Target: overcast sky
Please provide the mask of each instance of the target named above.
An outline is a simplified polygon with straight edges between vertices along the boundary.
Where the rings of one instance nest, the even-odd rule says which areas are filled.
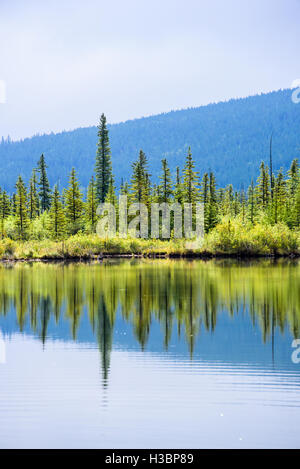
[[[10,136],[15,139],[41,133],[97,124],[100,113],[105,112],[109,122],[117,122],[176,109],[185,108],[281,88],[289,88],[294,80],[300,77],[300,0],[81,0],[0,0],[0,101],[3,100],[3,80],[6,84],[6,104],[0,104],[0,136]]]

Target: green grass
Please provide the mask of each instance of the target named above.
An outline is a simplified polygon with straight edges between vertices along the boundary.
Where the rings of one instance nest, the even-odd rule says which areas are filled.
[[[112,239],[101,239],[97,235],[79,234],[70,237],[62,242],[48,239],[21,241],[15,241],[7,238],[0,241],[0,258],[9,260],[28,259],[91,259],[98,256],[121,255],[141,255],[147,257],[162,256],[260,256],[273,256],[300,255],[300,231],[291,231],[285,224],[272,225],[254,225],[244,224],[238,221],[223,221],[201,241],[196,241],[183,239],[162,241],[164,240],[127,238],[123,239],[117,237]]]

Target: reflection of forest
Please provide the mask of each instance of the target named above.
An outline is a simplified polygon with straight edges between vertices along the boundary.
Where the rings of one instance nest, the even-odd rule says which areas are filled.
[[[259,323],[264,342],[277,326],[282,330],[287,325],[296,338],[299,332],[300,310],[300,263],[291,261],[272,262],[266,260],[249,264],[229,260],[215,261],[174,261],[170,260],[140,261],[105,262],[101,264],[70,264],[64,265],[35,263],[31,264],[18,264],[14,267],[0,266],[0,314],[6,315],[11,308],[16,311],[18,326],[21,332],[28,322],[33,332],[40,336],[42,342],[46,341],[49,320],[52,315],[57,322],[62,318],[69,321],[73,339],[75,340],[81,315],[86,306],[93,332],[97,338],[102,356],[104,370],[108,369],[115,317],[118,306],[125,320],[131,324],[135,335],[142,348],[146,345],[153,316],[160,322],[164,336],[164,344],[167,349],[175,323],[179,334],[183,329],[191,354],[201,326],[212,332],[217,325],[218,312],[226,310],[232,315],[248,311],[253,321]]]

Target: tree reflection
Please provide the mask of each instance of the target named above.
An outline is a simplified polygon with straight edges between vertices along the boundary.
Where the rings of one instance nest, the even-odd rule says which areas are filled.
[[[101,264],[16,264],[13,268],[2,265],[0,269],[0,315],[15,314],[19,332],[29,328],[45,344],[51,328],[59,328],[62,322],[69,324],[70,336],[73,340],[77,339],[83,317],[87,316],[91,331],[98,343],[103,373],[103,383],[107,382],[117,313],[130,325],[133,334],[143,351],[147,346],[152,324],[159,323],[161,331],[161,342],[167,351],[173,336],[179,337],[184,333],[185,340],[192,358],[197,341],[201,340],[201,329],[212,332],[218,327],[218,317],[224,313],[233,318],[238,314],[249,315],[253,325],[259,326],[263,343],[271,340],[274,354],[274,334],[277,329],[283,333],[288,327],[295,338],[299,337],[300,305],[300,265],[298,261],[282,261],[236,262],[231,260],[189,261],[156,260],[127,261],[108,261]]]

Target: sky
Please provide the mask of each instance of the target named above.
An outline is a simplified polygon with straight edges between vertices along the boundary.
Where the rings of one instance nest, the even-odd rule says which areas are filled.
[[[97,124],[101,113],[105,113],[109,122],[113,123],[174,110],[290,87],[300,76],[299,46],[300,42],[300,0],[83,0],[0,0],[0,136],[20,139],[39,133],[57,132]]]

